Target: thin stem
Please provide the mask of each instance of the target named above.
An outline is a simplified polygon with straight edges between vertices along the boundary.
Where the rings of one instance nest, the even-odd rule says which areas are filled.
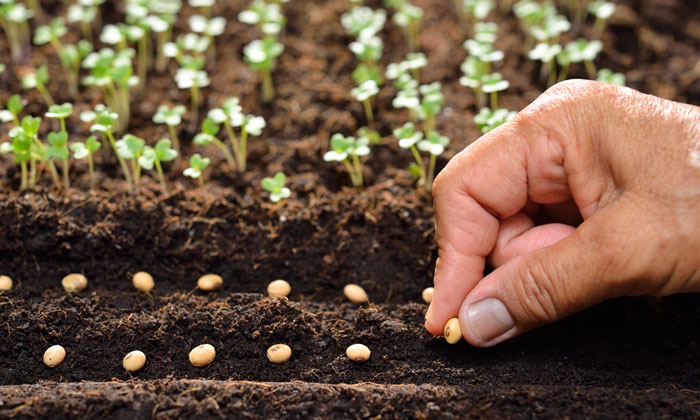
[[[359,187],[358,183],[354,169],[352,165],[348,159],[347,158],[343,160],[344,165],[345,165],[349,175],[351,179],[351,181],[354,187]]]
[[[495,91],[490,93],[490,99],[491,109],[494,110],[498,109],[498,104],[497,91],[496,93]]]
[[[193,124],[193,128],[197,124],[198,120],[198,110],[200,101],[199,92],[200,94],[198,85],[193,84],[191,88],[191,103],[192,109],[191,120],[191,124]]]
[[[412,145],[410,149],[418,165],[420,170],[419,185],[422,185],[425,181],[425,167],[424,162],[418,150],[415,145]]]
[[[433,115],[428,115],[424,123],[424,129],[426,138],[430,136],[430,134],[434,131],[435,125],[435,116]]]
[[[556,66],[553,60],[552,62],[550,62],[549,72],[548,81],[547,83],[548,87],[553,85],[556,81],[557,79],[556,70]]]
[[[268,103],[274,99],[275,93],[271,75],[270,69],[264,68],[261,71],[261,94],[263,102]]]
[[[162,189],[166,192],[167,192],[167,188],[160,161],[156,158],[155,163],[155,164],[159,179]]]
[[[246,170],[247,156],[247,142],[248,134],[246,129],[242,128],[241,134],[240,147],[240,153],[238,157],[239,158],[238,163],[238,167],[239,171],[243,172]]]
[[[231,154],[226,145],[216,138],[213,138],[212,141],[222,152],[223,153],[226,160],[231,171],[235,171],[236,169],[236,163],[233,156]]]
[[[203,174],[199,174],[201,175],[198,177],[199,184],[201,188],[202,186],[203,188],[204,184]]]
[[[135,155],[137,156],[131,161],[133,172],[134,170],[134,184],[138,184],[140,180],[141,168],[140,164],[138,163],[139,155]]]
[[[63,163],[63,180],[64,186],[66,190],[70,188],[69,171],[69,166],[70,166],[69,162],[69,158],[67,158]]]
[[[24,161],[20,163],[21,169],[21,180],[20,191],[23,191],[27,189],[27,163]]]
[[[91,184],[91,186],[95,187],[94,186],[94,168],[93,153],[89,151],[88,156],[89,173]]]
[[[51,159],[47,163],[53,181],[57,189],[61,190],[61,184],[59,178],[58,172],[56,169],[55,165]]]
[[[144,36],[138,41],[138,71],[139,83],[141,86],[145,86],[148,67],[147,44],[147,38],[151,34],[144,34]]]
[[[368,124],[371,129],[374,129],[374,118],[372,109],[372,105],[369,98],[362,101],[367,120],[368,120]]]
[[[560,82],[566,79],[570,65],[571,64],[566,64],[560,69],[559,76],[557,80],[559,82]]]
[[[585,60],[584,63],[586,69],[588,73],[590,79],[595,80],[597,75],[597,71],[595,66],[592,60]]]
[[[30,167],[29,180],[29,184],[30,188],[31,188],[35,187],[36,183],[36,160],[33,155],[30,155]]]
[[[353,155],[353,162],[356,175],[358,180],[358,184],[357,186],[361,187],[363,184],[363,176],[361,164],[358,156],[357,155]]]
[[[106,133],[110,143],[117,157],[121,167],[130,190],[133,194],[133,183],[129,169],[124,159],[118,154],[116,146],[116,141],[110,130],[106,132]]]
[[[240,145],[238,139],[229,123],[228,119],[224,121],[224,125],[228,136],[232,146],[233,151],[237,161],[238,161],[240,153],[241,153],[240,149]]]
[[[162,72],[166,70],[167,64],[167,59],[164,55],[163,50],[163,45],[167,42],[168,36],[169,31],[166,31],[158,33],[157,38],[157,49],[155,67],[158,72]]]
[[[93,41],[93,37],[91,23],[86,21],[81,21],[81,28],[84,38],[85,38],[91,42]]]
[[[436,163],[436,156],[431,154],[428,172],[426,180],[424,187],[427,191],[431,191],[434,175]]]
[[[174,149],[178,152],[178,158],[180,155],[180,150],[178,137],[177,132],[175,126],[168,125],[169,130]]]
[[[55,103],[51,95],[44,85],[43,83],[37,81],[36,87],[44,99],[48,106],[52,106],[56,104]]]

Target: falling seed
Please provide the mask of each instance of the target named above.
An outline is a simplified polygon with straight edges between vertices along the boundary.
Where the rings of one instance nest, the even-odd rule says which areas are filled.
[[[189,359],[192,364],[197,367],[202,367],[206,366],[212,362],[216,356],[216,352],[213,346],[209,344],[203,344],[194,348],[189,354]]]
[[[123,362],[123,366],[127,371],[131,372],[135,372],[141,370],[145,364],[146,360],[146,357],[144,353],[138,350],[136,350],[129,353],[124,357]]]
[[[143,292],[148,293],[154,288],[154,279],[149,273],[145,272],[137,272],[132,279],[132,283],[135,288]]]
[[[58,345],[53,345],[46,350],[43,356],[43,361],[47,367],[53,368],[61,364],[64,360],[66,355],[66,351],[62,346]]]
[[[347,357],[354,362],[363,362],[367,361],[370,357],[371,353],[368,347],[362,344],[353,344],[347,348],[346,353]]]
[[[201,276],[198,280],[197,284],[198,288],[204,291],[213,291],[218,289],[223,285],[223,280],[221,276],[214,274],[208,274]]]
[[[66,276],[62,279],[62,285],[65,291],[69,293],[75,293],[83,291],[88,285],[88,280],[83,274],[73,273]]]
[[[289,360],[291,356],[291,348],[285,344],[277,344],[270,347],[267,351],[267,356],[270,362],[275,363],[283,363]]]
[[[290,294],[291,290],[291,286],[287,281],[280,279],[272,281],[268,286],[267,291],[268,295],[272,297],[286,297]]]
[[[0,275],[0,291],[7,291],[11,290],[13,286],[13,282],[11,278],[8,276],[4,275]]]
[[[424,302],[430,304],[432,301],[434,292],[434,288],[432,287],[427,287],[429,288],[425,288],[422,292],[422,298]]]
[[[362,287],[356,284],[349,284],[345,286],[343,291],[345,295],[351,302],[358,303],[364,303],[369,301],[369,297],[365,291]]]
[[[450,344],[455,344],[459,342],[462,337],[461,329],[458,318],[452,318],[447,321],[445,326],[444,331],[445,340]]]

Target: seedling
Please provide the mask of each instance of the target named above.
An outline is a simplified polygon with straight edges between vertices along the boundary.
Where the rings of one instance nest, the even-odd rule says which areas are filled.
[[[398,138],[398,143],[401,148],[411,150],[415,160],[409,167],[409,171],[414,177],[418,179],[418,185],[425,185],[425,167],[424,162],[416,145],[423,139],[424,135],[422,132],[415,129],[415,125],[411,122],[406,122],[404,126],[393,131],[394,137]]]
[[[597,0],[599,1],[594,1],[588,5],[588,11],[597,18],[593,27],[595,31],[599,36],[603,33],[608,19],[615,13],[616,9],[616,5],[611,2],[601,1]]]
[[[248,24],[257,26],[260,31],[267,37],[277,37],[285,25],[286,21],[279,4],[275,2],[267,2],[263,0],[254,0],[250,5],[248,9],[239,13],[238,17],[239,21]]]
[[[531,26],[529,30],[536,41],[552,44],[558,43],[560,35],[570,30],[571,28],[571,24],[565,16],[556,14],[550,14],[545,17],[541,24]]]
[[[4,123],[10,122],[12,121],[16,127],[20,126],[19,116],[23,109],[24,109],[24,105],[21,98],[19,94],[13,94],[8,101],[6,109],[0,110],[0,121]]]
[[[141,166],[139,162],[141,156],[144,151],[145,144],[144,140],[128,133],[115,143],[116,147],[117,155],[126,161],[131,161],[132,178],[135,186],[140,181]]]
[[[493,74],[485,75],[482,79],[482,88],[481,88],[484,93],[490,94],[490,101],[492,110],[498,108],[498,99],[497,95],[499,91],[505,91],[509,86],[509,82],[503,79],[501,73],[491,73]]]
[[[77,93],[78,87],[78,80],[81,61],[89,54],[93,51],[93,46],[88,40],[80,40],[76,45],[68,44],[63,47],[60,57],[62,63],[67,74],[69,94],[74,97]]]
[[[178,152],[170,147],[171,143],[171,139],[160,139],[155,146],[156,147],[145,146],[141,155],[138,159],[138,163],[143,169],[150,170],[155,166],[161,186],[164,191],[167,191],[167,187],[162,168],[162,162],[168,162],[174,160],[178,157]]]
[[[614,85],[625,86],[625,75],[621,73],[616,73],[609,69],[603,68],[598,71],[597,81]]]
[[[116,25],[109,24],[104,26],[99,39],[106,44],[115,45],[119,52],[127,50],[127,42],[138,44],[138,80],[141,81],[145,80],[149,63],[149,59],[148,54],[150,42],[150,33],[147,32],[148,26],[128,25],[120,22]]]
[[[386,12],[382,9],[374,10],[364,6],[354,8],[341,16],[341,22],[348,33],[358,39],[372,37],[382,30],[386,21]]]
[[[82,1],[76,4],[72,4],[68,7],[67,16],[67,20],[72,23],[79,22],[83,36],[88,40],[93,40],[92,26],[91,28],[92,22],[96,20],[99,14],[99,5],[84,5]]]
[[[190,89],[191,109],[191,123],[195,125],[198,120],[198,116],[201,99],[200,89],[210,84],[210,80],[205,70],[190,68],[179,68],[175,76],[175,80],[179,89]]]
[[[275,66],[276,57],[282,54],[285,47],[273,37],[267,37],[262,40],[253,40],[243,48],[244,55],[244,59],[253,70],[260,72],[261,78],[261,97],[262,101],[267,103],[273,101],[275,93],[271,73]]]
[[[335,161],[343,162],[349,174],[354,187],[361,187],[363,184],[363,178],[362,169],[359,157],[368,155],[370,152],[369,143],[369,139],[365,137],[361,137],[357,139],[353,137],[346,137],[339,133],[335,133],[331,138],[330,145],[332,150],[325,153],[323,157],[324,161],[328,162]]]
[[[474,32],[475,30],[474,39],[479,42],[488,43],[492,44],[497,40],[498,24],[491,22],[479,22],[474,25]]]
[[[69,158],[68,137],[68,133],[64,130],[59,132],[50,132],[48,135],[48,140],[49,146],[45,149],[44,159],[48,162],[55,158],[62,162],[63,166],[63,178],[64,186],[67,190],[70,186],[69,177]]]
[[[224,33],[226,25],[226,19],[223,17],[217,17],[209,18],[199,15],[194,15],[189,18],[189,25],[191,30],[195,33],[197,33],[209,39],[209,42],[211,50],[211,56],[215,58],[215,49],[214,38]]]
[[[495,9],[495,2],[492,0],[462,0],[462,10],[470,16],[475,24],[480,22],[487,17],[490,12]]]
[[[444,104],[444,96],[442,92],[442,85],[438,82],[434,82],[430,84],[420,86],[419,91],[422,95],[421,104],[419,111],[419,118],[425,122],[423,126],[426,136],[430,137],[435,128],[435,123],[436,117],[441,111]]]
[[[525,46],[525,51],[531,50],[534,43],[534,39],[531,28],[541,26],[546,18],[549,16],[556,15],[556,9],[553,3],[546,2],[541,4],[530,0],[521,0],[512,7],[515,14],[519,19],[522,27],[526,35]]]
[[[478,57],[468,56],[460,67],[464,75],[459,80],[460,84],[470,87],[473,90],[476,100],[477,107],[484,105],[485,100],[485,96],[482,89],[484,77],[488,76],[488,71],[489,67],[488,63],[482,61],[477,58]]]
[[[94,135],[88,137],[85,142],[75,142],[70,145],[70,148],[73,152],[74,159],[79,160],[83,159],[87,157],[88,161],[89,175],[92,182],[94,182],[94,161],[93,157],[95,152],[101,149],[102,145]]]
[[[372,108],[371,98],[379,92],[378,84],[373,80],[367,80],[367,81],[356,87],[351,90],[351,95],[357,100],[363,104],[366,117],[371,128],[374,124],[374,118]]]
[[[22,85],[23,89],[37,89],[44,99],[47,105],[54,105],[55,103],[51,95],[46,86],[49,80],[49,74],[46,66],[40,66],[35,70],[37,71],[26,74],[22,79]]]
[[[60,119],[60,123],[61,131],[66,131],[66,127],[65,120],[72,114],[73,110],[73,105],[70,103],[64,103],[60,105],[51,105],[45,115],[48,118]]]
[[[24,126],[29,125],[25,122],[27,118],[33,118],[28,116],[22,121],[23,125],[11,129],[9,134],[12,141],[0,144],[0,154],[12,153],[16,156],[13,161],[20,164],[21,172],[21,177],[20,192],[28,188],[28,172],[27,163],[30,161],[32,148],[32,137],[26,131]],[[32,120],[31,119],[29,123],[30,125]]]
[[[603,45],[601,41],[597,40],[589,41],[584,38],[580,38],[571,42],[566,45],[565,50],[569,56],[571,62],[578,62],[583,61],[588,74],[591,79],[596,79],[597,72],[594,61],[598,54],[602,51]]]
[[[3,0],[0,4],[0,27],[2,27],[10,44],[12,60],[16,62],[22,61],[29,56],[30,40],[30,29],[27,21],[34,16],[34,12],[21,3],[16,3],[12,0]]]
[[[562,49],[560,45],[556,44],[552,45],[545,43],[540,43],[535,46],[535,48],[528,53],[528,57],[532,60],[538,60],[542,62],[541,73],[541,77],[547,77],[547,84],[551,86],[557,80],[556,73],[556,68],[554,60],[557,55],[561,53]]]
[[[180,151],[178,136],[176,128],[182,121],[182,115],[187,111],[184,105],[178,105],[171,108],[166,105],[160,105],[158,108],[156,113],[153,117],[153,122],[160,124],[166,124],[168,127],[173,146],[179,155]]]
[[[210,165],[210,158],[202,157],[200,154],[196,153],[191,156],[189,162],[190,166],[183,171],[183,174],[194,179],[198,179],[200,186],[204,186],[203,171]]]
[[[59,57],[62,55],[63,46],[59,39],[67,33],[67,29],[62,18],[58,17],[51,21],[49,25],[43,25],[36,28],[33,40],[34,44],[41,46],[50,43]]]
[[[487,42],[478,41],[474,39],[467,39],[463,45],[463,46],[470,56],[475,57],[482,62],[486,63],[486,72],[490,74],[491,68],[491,63],[502,60],[505,54],[501,51],[496,49],[491,43]]]
[[[220,130],[220,126],[213,119],[208,117],[202,122],[202,132],[196,135],[193,140],[194,144],[205,147],[212,143],[221,150],[232,172],[236,170],[236,161],[226,145],[216,137]]]
[[[211,9],[214,4],[215,4],[216,0],[189,0],[189,5],[192,7],[196,7],[200,8],[201,13],[205,15],[206,16],[210,16],[211,14]]]
[[[282,172],[278,172],[272,177],[265,177],[261,182],[262,188],[270,193],[269,197],[271,201],[275,203],[279,202],[282,198],[290,198],[291,192],[289,188],[285,187],[286,179],[286,175]]]
[[[363,37],[349,44],[349,49],[355,54],[357,59],[370,68],[376,68],[378,60],[381,58],[383,49],[383,42],[377,35],[371,36]]]
[[[434,131],[433,131],[428,134],[427,138],[422,140],[417,143],[417,146],[420,151],[428,152],[430,155],[429,167],[424,182],[424,187],[427,191],[431,191],[436,163],[436,158],[444,152],[445,148],[450,142],[449,138],[441,135]]]
[[[158,7],[160,15],[149,15],[144,18],[144,23],[149,27],[152,32],[156,33],[157,42],[156,49],[155,69],[159,72],[165,71],[167,64],[167,58],[164,53],[164,45],[171,41],[172,27],[177,18],[176,14],[180,7],[176,2],[173,7],[166,2],[162,2],[164,7]]]
[[[398,26],[403,28],[407,42],[410,51],[414,51],[418,49],[418,41],[417,39],[421,20],[423,19],[424,13],[422,8],[413,5],[407,2],[403,2],[397,9],[392,20]]]
[[[501,109],[492,110],[488,108],[481,108],[478,114],[474,116],[474,121],[476,124],[478,129],[484,134],[489,132],[513,118],[518,112]]]

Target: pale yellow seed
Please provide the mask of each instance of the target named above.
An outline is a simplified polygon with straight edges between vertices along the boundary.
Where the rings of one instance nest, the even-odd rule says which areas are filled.
[[[145,272],[139,272],[133,275],[132,282],[133,286],[137,289],[143,292],[147,293],[151,291],[154,287],[154,279],[149,273]]]
[[[289,360],[292,352],[290,347],[285,344],[277,344],[270,347],[267,351],[267,356],[270,362],[275,363],[283,363]]]
[[[43,356],[43,361],[47,367],[53,368],[61,364],[64,360],[66,355],[66,351],[62,346],[58,345],[53,345],[46,350]]]
[[[212,274],[206,274],[199,278],[197,284],[198,288],[204,291],[213,291],[218,289],[223,285],[223,280],[220,275]]]
[[[289,283],[285,280],[279,279],[280,280],[275,280],[270,283],[267,288],[267,292],[269,296],[274,297],[287,297],[291,291],[291,287]]]
[[[432,287],[428,287],[423,290],[422,294],[422,298],[426,304],[427,302],[428,304],[432,302],[434,292],[434,288]]]
[[[362,287],[356,284],[349,284],[345,286],[343,291],[345,295],[351,302],[358,303],[364,303],[369,301],[369,297],[365,291]]]
[[[189,354],[189,359],[192,364],[197,367],[202,367],[206,366],[211,363],[214,359],[216,355],[215,349],[212,345],[208,344],[203,344],[194,348]]]
[[[371,353],[368,347],[362,344],[353,344],[347,348],[346,353],[347,357],[354,362],[363,362],[367,361],[370,357]]]
[[[13,282],[11,278],[8,276],[4,275],[0,275],[0,291],[7,291],[11,290],[13,286]]]
[[[69,293],[75,293],[83,291],[87,287],[88,283],[87,278],[82,274],[74,273],[66,276],[62,279],[62,285],[65,291]]]
[[[144,366],[146,361],[146,357],[144,353],[138,350],[136,350],[129,353],[124,357],[123,362],[123,366],[127,371],[131,372],[135,372],[141,370]]]
[[[452,318],[447,321],[445,326],[444,331],[445,340],[450,344],[455,344],[459,342],[462,337],[461,329],[458,318]]]

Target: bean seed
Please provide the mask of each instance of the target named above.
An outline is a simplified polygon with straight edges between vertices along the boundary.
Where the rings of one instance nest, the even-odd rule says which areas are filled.
[[[66,276],[62,279],[62,285],[65,291],[69,293],[75,293],[83,291],[88,285],[88,281],[86,277],[82,274],[77,273],[73,273]]]
[[[433,287],[428,287],[423,290],[422,295],[422,299],[423,299],[425,303],[431,303],[432,299],[433,299],[434,289]]]
[[[461,329],[460,324],[458,318],[452,318],[447,321],[444,330],[444,334],[446,341],[450,344],[455,344],[459,342],[462,337]]]
[[[369,301],[369,297],[365,291],[362,287],[356,284],[349,284],[344,287],[344,293],[347,298],[352,302],[357,303],[364,303]]]
[[[139,272],[133,275],[132,282],[133,286],[137,289],[143,292],[148,293],[154,288],[154,279],[149,273],[145,272]]]
[[[202,367],[206,366],[211,363],[214,359],[216,355],[215,349],[212,345],[208,344],[203,344],[194,348],[189,354],[189,359],[192,364],[197,367]]]
[[[64,360],[66,355],[66,351],[62,346],[58,345],[53,345],[46,350],[43,356],[43,361],[47,367],[53,368],[61,364]]]
[[[354,362],[363,362],[367,361],[370,357],[371,353],[368,347],[362,344],[353,344],[347,348],[346,353],[347,357]]]
[[[223,280],[220,275],[212,274],[206,274],[199,278],[197,284],[198,288],[204,291],[213,291],[218,289],[223,285]]]
[[[291,356],[291,348],[285,344],[277,344],[270,347],[267,351],[267,356],[270,362],[275,363],[283,363],[289,360]]]
[[[146,357],[144,353],[138,350],[136,350],[129,353],[124,357],[123,362],[123,366],[127,371],[131,372],[135,372],[141,370],[145,364],[146,360]]]
[[[267,288],[268,295],[274,297],[287,297],[291,291],[291,287],[289,283],[285,280],[279,279],[280,280],[275,280],[270,283]]]
[[[13,283],[12,279],[8,276],[4,275],[0,275],[0,291],[8,291],[12,289]]]

